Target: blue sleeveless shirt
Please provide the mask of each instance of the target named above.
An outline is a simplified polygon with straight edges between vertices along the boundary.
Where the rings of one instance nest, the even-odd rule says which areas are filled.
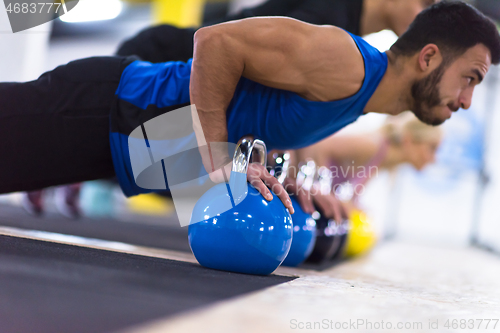
[[[378,86],[386,71],[388,62],[386,54],[379,51],[357,36],[350,34],[356,43],[364,61],[365,77],[361,88],[357,93],[345,99],[328,102],[309,101],[292,92],[268,87],[245,78],[240,79],[226,114],[227,118],[228,142],[237,143],[242,136],[252,134],[265,142],[269,150],[276,149],[297,149],[311,145],[331,135],[352,122],[362,115],[366,104]],[[140,61],[136,61],[127,66],[123,72],[116,94],[117,100],[111,113],[111,129],[110,136],[111,150],[116,173],[124,194],[128,196],[150,192],[136,185],[133,177],[128,144],[128,136],[136,128],[154,117],[187,105],[190,103],[189,88],[192,59],[187,62],[171,62],[156,64]],[[177,150],[181,151],[183,142],[194,142],[194,131],[191,136],[179,141]]]

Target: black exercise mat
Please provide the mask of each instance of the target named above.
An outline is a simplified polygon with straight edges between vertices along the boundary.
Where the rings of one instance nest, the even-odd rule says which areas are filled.
[[[110,218],[92,218],[84,217],[74,220],[66,218],[55,212],[47,212],[43,217],[35,217],[28,214],[20,207],[0,204],[0,226],[5,226],[25,229],[51,232],[118,242],[155,248],[191,252],[187,238],[188,232],[187,227],[180,227],[177,220],[160,217],[138,216],[129,216],[126,222]],[[319,271],[326,271],[337,264],[342,260],[328,260],[321,263],[304,263],[297,268]],[[139,222],[143,219],[148,219],[149,223]]]
[[[25,229],[51,232],[97,239],[120,242],[136,245],[187,252],[191,252],[187,238],[188,232],[187,227],[182,228],[176,219],[165,217],[133,216],[129,217],[127,222],[120,221],[112,218],[93,218],[83,217],[75,220],[69,219],[55,212],[47,212],[44,216],[38,217],[32,216],[28,214],[20,207],[2,204],[0,206],[0,226],[5,226]],[[146,223],[141,222],[141,219],[157,220]],[[135,218],[138,222],[133,222]]]
[[[54,243],[6,236],[0,236],[0,332],[46,333],[65,332],[111,332],[149,321],[211,304],[215,302],[289,281],[294,278],[278,276],[256,276],[225,272],[207,269],[194,264]]]

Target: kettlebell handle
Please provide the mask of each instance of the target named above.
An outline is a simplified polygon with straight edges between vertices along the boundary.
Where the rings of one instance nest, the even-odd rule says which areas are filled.
[[[235,172],[246,174],[248,170],[249,165],[251,162],[252,153],[257,153],[259,157],[259,163],[265,167],[266,167],[266,163],[267,149],[265,143],[261,140],[255,139],[253,135],[246,135],[241,138],[238,143],[233,157],[233,162],[232,171]]]
[[[282,185],[288,174],[288,170],[290,166],[290,154],[287,150],[282,152],[275,152],[272,157],[271,161],[273,164],[273,168],[270,172],[272,176],[276,178],[281,185]]]

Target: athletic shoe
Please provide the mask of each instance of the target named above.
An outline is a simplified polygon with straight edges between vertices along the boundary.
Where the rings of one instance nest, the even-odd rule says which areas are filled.
[[[79,204],[80,188],[80,184],[74,184],[72,185],[62,186],[55,189],[54,195],[54,199],[56,207],[61,214],[67,217],[72,219],[77,218],[81,216],[81,212]]]
[[[42,190],[38,190],[40,191],[35,191],[27,192],[23,193],[22,201],[22,205],[25,210],[31,215],[38,216],[42,215],[44,212],[43,199],[43,195],[44,191]]]

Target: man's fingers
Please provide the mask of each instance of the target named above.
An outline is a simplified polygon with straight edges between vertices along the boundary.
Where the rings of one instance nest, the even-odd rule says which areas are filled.
[[[253,179],[249,179],[250,182],[253,187],[258,190],[258,191],[266,200],[271,201],[273,197],[271,193],[267,187],[263,182],[261,179],[257,178]]]
[[[345,219],[349,219],[349,213],[348,213],[349,211],[347,205],[343,202],[339,202],[341,207],[342,218]]]
[[[304,212],[310,214],[314,213],[315,209],[309,192],[301,190],[300,189],[297,195],[297,199]]]
[[[327,218],[332,218],[338,223],[342,222],[342,218],[345,214],[342,206],[340,202],[332,193],[328,195],[318,195],[314,197],[314,202],[322,212],[323,216]]]
[[[335,221],[339,224],[343,221],[342,215],[343,217],[341,203],[335,198],[332,195],[332,201],[331,199],[333,211],[333,217]]]
[[[251,163],[249,166],[247,173],[247,179],[254,188],[258,190],[261,195],[268,201],[272,200],[272,195],[268,188],[266,186],[261,178],[262,178],[264,174],[264,170],[262,170],[261,165],[255,163]]]
[[[285,207],[289,209],[290,213],[293,214],[294,212],[293,206],[289,197],[288,193],[284,190],[283,186],[279,183],[277,179],[271,176],[271,178],[266,178],[265,180],[268,186],[270,186],[271,190],[275,193],[285,206]]]
[[[333,211],[331,207],[331,205],[326,198],[325,198],[321,196],[316,196],[314,201],[316,205],[325,217],[329,218],[333,217]]]
[[[262,165],[258,164],[252,163],[248,169],[247,178],[250,183],[260,192],[266,200],[271,201],[273,197],[270,191],[265,184],[267,184],[280,199],[288,210],[289,210],[292,215],[294,212],[293,206],[290,199],[288,195],[281,184],[279,183],[277,179],[270,175],[268,171]]]

